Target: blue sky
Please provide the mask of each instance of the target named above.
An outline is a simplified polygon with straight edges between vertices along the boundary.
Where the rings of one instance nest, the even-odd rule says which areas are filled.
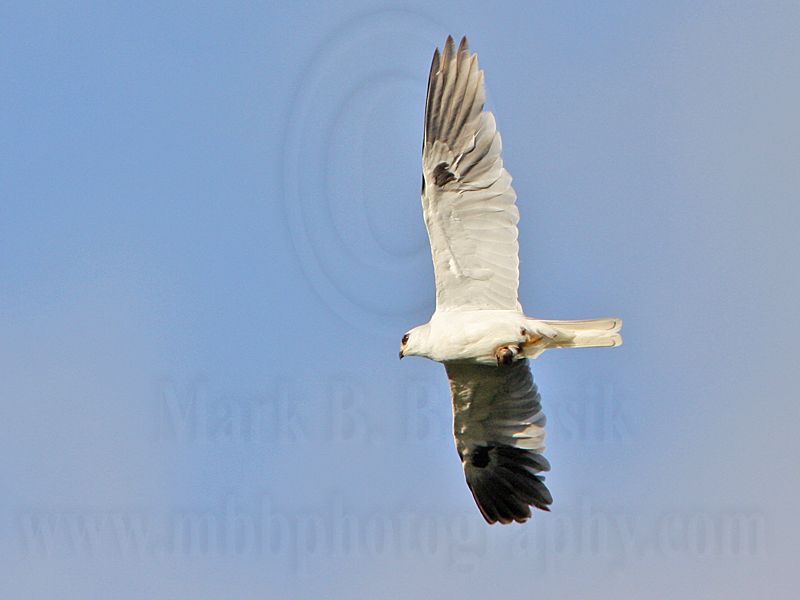
[[[796,3],[472,3],[206,4],[133,7],[119,3],[42,3],[0,8],[0,365],[0,484],[0,596],[25,598],[418,597],[457,593],[461,597],[554,598],[792,597],[798,535],[796,340],[800,103],[800,10]],[[448,386],[441,366],[420,360],[396,361],[398,342],[408,327],[427,321],[434,304],[432,271],[418,197],[425,84],[432,51],[449,35],[467,35],[480,58],[521,210],[521,301],[529,314],[548,318],[624,317],[625,347],[546,354],[533,365],[548,420],[553,512],[520,527],[486,527],[472,502],[451,440]]]

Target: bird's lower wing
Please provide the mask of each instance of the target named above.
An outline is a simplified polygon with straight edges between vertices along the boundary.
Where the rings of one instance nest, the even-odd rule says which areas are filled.
[[[553,500],[539,473],[549,470],[549,464],[544,457],[545,417],[541,409],[540,397],[532,376],[527,360],[520,360],[511,365],[499,367],[457,362],[445,363],[453,397],[454,427],[456,446],[464,468],[467,483],[481,512],[488,523],[525,522],[531,515],[531,505],[546,511]]]

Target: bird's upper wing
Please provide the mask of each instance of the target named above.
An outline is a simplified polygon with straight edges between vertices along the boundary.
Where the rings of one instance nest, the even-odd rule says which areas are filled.
[[[480,510],[488,523],[525,522],[531,515],[530,505],[547,511],[552,498],[539,473],[549,470],[549,462],[543,457],[545,417],[541,410],[540,396],[533,380],[527,360],[520,360],[511,365],[498,367],[459,362],[445,363],[453,397],[454,427],[456,446],[464,468],[467,483]]]
[[[503,167],[501,156],[501,141],[492,113],[483,111],[485,99],[484,74],[478,67],[477,54],[470,54],[465,37],[456,52],[452,38],[448,37],[443,52],[435,51],[429,77],[424,131],[422,206],[431,245],[436,281],[437,310],[518,309],[518,212],[510,175]]]

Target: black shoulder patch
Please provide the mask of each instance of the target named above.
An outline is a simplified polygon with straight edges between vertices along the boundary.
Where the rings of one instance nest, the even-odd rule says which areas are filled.
[[[489,452],[492,447],[484,446],[479,446],[472,451],[470,455],[470,463],[474,466],[480,468],[485,468],[489,464],[490,460]]]
[[[455,175],[449,170],[449,164],[445,162],[440,162],[435,168],[433,172],[434,180],[436,185],[440,187],[455,179]]]

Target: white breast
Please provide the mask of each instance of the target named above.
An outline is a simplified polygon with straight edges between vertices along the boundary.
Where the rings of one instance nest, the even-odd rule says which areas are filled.
[[[474,311],[437,311],[430,320],[431,332],[429,339],[429,357],[440,362],[456,360],[477,360],[481,362],[494,363],[494,351],[500,346],[522,342],[526,338],[520,333],[525,324],[525,317],[521,313],[511,310],[478,310]]]

